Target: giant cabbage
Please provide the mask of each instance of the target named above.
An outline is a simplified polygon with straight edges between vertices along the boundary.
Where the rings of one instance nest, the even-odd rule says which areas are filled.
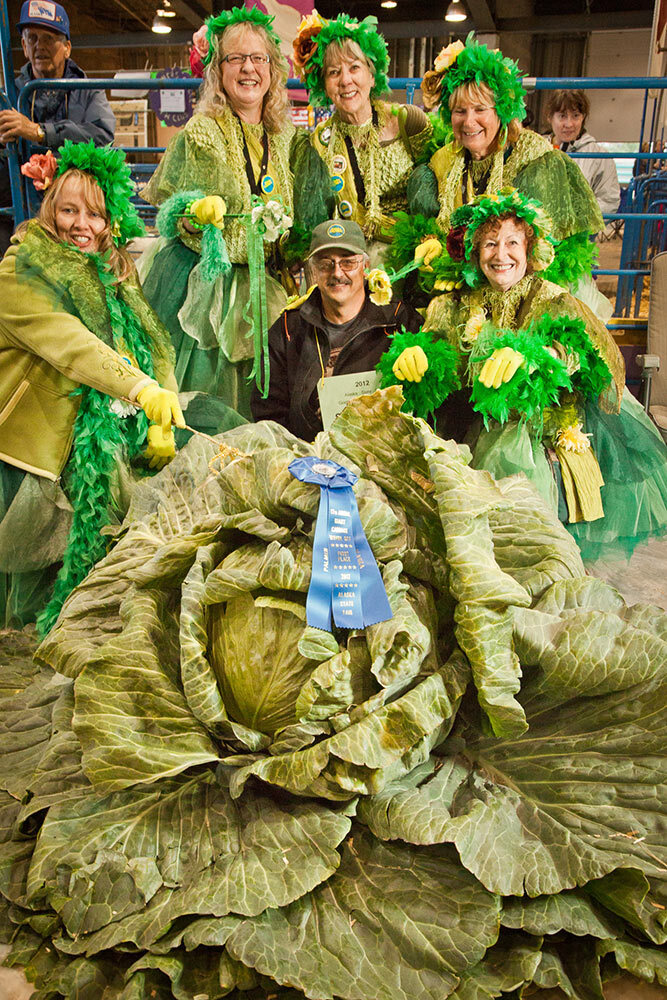
[[[469,467],[468,450],[437,438],[424,423],[402,414],[396,388],[356,401],[310,446],[273,424],[243,425],[211,442],[194,438],[163,473],[139,488],[115,546],[75,591],[33,661],[27,636],[4,636],[0,695],[0,933],[13,945],[8,962],[25,966],[39,1000],[213,1000],[223,996],[241,1000],[484,1000],[530,988],[560,987],[570,998],[601,1000],[603,978],[621,971],[667,986],[664,721],[667,615],[653,606],[628,607],[610,586],[585,575],[575,544],[521,477],[499,481]],[[319,489],[290,477],[289,461],[313,453],[353,468],[361,520],[382,574],[394,617],[362,631],[321,632],[307,625],[305,611]]]

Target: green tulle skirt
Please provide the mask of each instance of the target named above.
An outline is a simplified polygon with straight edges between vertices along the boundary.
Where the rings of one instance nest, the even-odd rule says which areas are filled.
[[[200,257],[178,240],[158,239],[138,263],[144,294],[169,331],[176,356],[175,373],[180,392],[202,392],[217,398],[250,421],[251,372],[253,365],[254,347],[249,319],[246,314],[250,297],[248,267],[234,264],[230,273],[211,282],[204,281],[200,271]],[[268,320],[270,326],[282,312],[288,297],[280,284],[267,273],[266,280]]]
[[[606,414],[595,405],[588,405],[585,414],[585,431],[592,434],[592,442],[605,484],[600,490],[605,516],[597,521],[566,525],[580,547],[583,558],[589,561],[612,558],[629,558],[637,545],[667,534],[667,449],[660,434],[635,398],[626,389],[619,414]]]
[[[585,431],[592,435],[591,440],[605,484],[601,489],[604,517],[595,521],[568,523],[566,513],[567,509],[555,477],[556,470],[547,461],[543,447],[533,439],[526,424],[510,421],[504,425],[493,424],[488,431],[482,430],[473,448],[473,467],[486,469],[499,479],[521,471],[553,511],[559,515],[577,542],[584,560],[630,558],[637,545],[667,534],[667,449],[660,434],[637,401],[625,390],[619,414],[606,414],[596,404],[588,404],[585,411]]]

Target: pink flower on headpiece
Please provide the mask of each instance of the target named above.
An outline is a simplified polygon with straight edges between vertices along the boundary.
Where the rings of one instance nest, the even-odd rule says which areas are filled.
[[[55,175],[57,168],[57,161],[50,149],[46,154],[35,153],[30,157],[29,161],[21,165],[21,173],[25,176],[30,177],[33,181],[34,187],[38,190],[45,190],[51,183]]]
[[[193,76],[203,78],[204,69],[203,60],[208,53],[209,47],[209,43],[207,37],[207,26],[203,25],[193,34],[192,41],[192,45],[189,55],[190,68]]]

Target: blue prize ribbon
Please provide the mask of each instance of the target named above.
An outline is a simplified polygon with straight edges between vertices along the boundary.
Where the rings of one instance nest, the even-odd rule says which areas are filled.
[[[296,479],[320,486],[320,504],[316,521],[311,578],[306,605],[307,624],[331,632],[332,615],[336,627],[359,629],[392,618],[392,613],[380,572],[364,533],[352,487],[358,478],[353,472],[335,462],[311,456],[291,461],[288,469]]]

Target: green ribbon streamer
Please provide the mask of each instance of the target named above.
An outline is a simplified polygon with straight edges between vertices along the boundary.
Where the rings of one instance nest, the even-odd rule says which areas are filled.
[[[259,225],[253,226],[251,214],[242,216],[246,229],[247,253],[250,290],[250,299],[243,312],[243,317],[251,327],[254,349],[253,366],[247,381],[254,380],[263,398],[267,398],[269,387],[268,314],[265,273],[264,246],[264,238]]]

